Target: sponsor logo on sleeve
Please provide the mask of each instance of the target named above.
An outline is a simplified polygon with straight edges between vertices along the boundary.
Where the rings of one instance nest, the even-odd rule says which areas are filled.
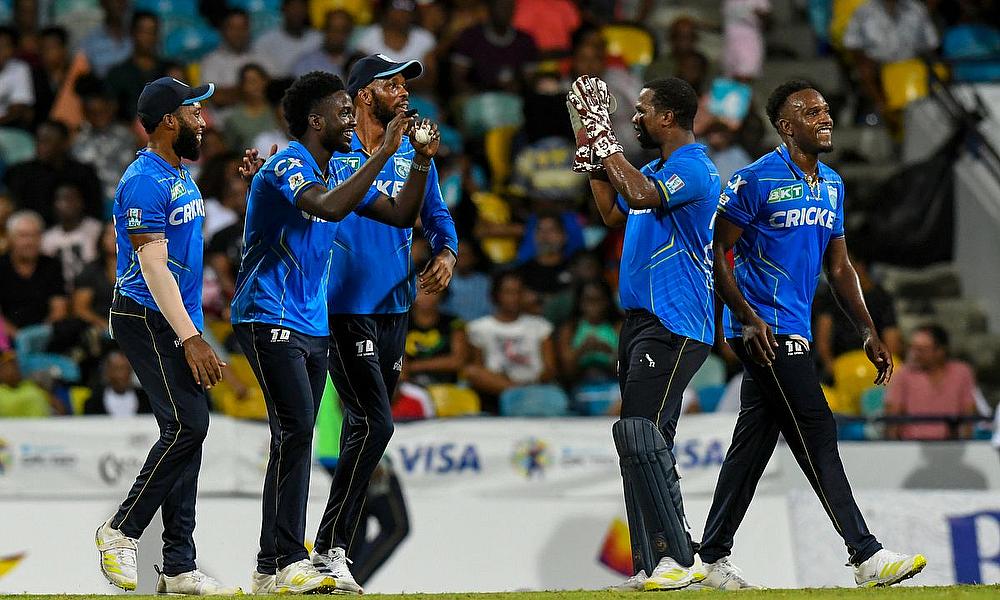
[[[130,229],[138,228],[142,226],[142,210],[138,208],[131,208],[126,210],[126,227]]]
[[[833,210],[836,210],[837,208],[839,197],[839,193],[838,189],[836,185],[828,184],[827,187],[830,205]]]
[[[303,174],[300,172],[291,175],[288,179],[288,183],[291,191],[295,192],[305,184],[305,179]]]
[[[665,185],[667,190],[671,195],[676,193],[685,186],[684,182],[677,174],[673,174],[666,182]]]

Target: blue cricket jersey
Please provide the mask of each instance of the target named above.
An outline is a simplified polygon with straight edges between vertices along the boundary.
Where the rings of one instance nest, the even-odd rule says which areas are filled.
[[[824,255],[830,239],[844,236],[844,185],[839,175],[823,163],[818,163],[818,185],[809,187],[801,169],[792,162],[783,144],[750,165],[736,172],[720,198],[719,215],[744,229],[734,248],[736,281],[740,290],[757,315],[778,334],[802,336],[811,341],[811,320],[812,302],[821,272]],[[724,313],[724,329],[727,337],[741,336],[741,325],[726,306]]]
[[[398,195],[406,181],[415,150],[405,135],[399,150],[389,159],[371,187],[363,204],[339,223],[335,235],[328,298],[329,314],[394,314],[408,311],[415,295],[415,276],[410,253],[413,232],[411,228],[397,228],[362,216],[365,207],[381,194],[394,198]],[[432,161],[427,180],[420,218],[424,233],[435,255],[448,248],[457,254],[457,236],[453,220],[441,195],[436,168]],[[338,180],[345,180],[369,159],[355,133],[350,153],[335,153],[331,160],[330,170],[337,173]]]
[[[148,233],[163,233],[167,240],[168,268],[177,282],[185,308],[196,328],[201,332],[204,322],[202,309],[203,243],[202,227],[205,215],[204,201],[198,188],[186,167],[176,168],[150,149],[143,149],[125,171],[117,187],[113,207],[117,251],[115,291],[148,308],[159,311],[143,277],[135,250],[128,235]]]
[[[654,209],[630,209],[621,194],[617,198],[618,206],[627,216],[620,269],[619,289],[622,307],[626,309],[643,309],[657,316],[664,326],[674,333],[709,344],[714,343],[714,314],[711,248],[713,217],[716,212],[720,189],[719,174],[701,144],[687,144],[675,150],[666,161],[655,160],[642,167],[641,172],[652,180],[660,196],[661,206]]]
[[[337,224],[311,215],[296,206],[297,195],[315,184],[330,190],[341,181],[333,175],[326,177],[307,149],[297,141],[292,141],[288,147],[269,158],[253,178],[247,204],[244,234],[244,246],[232,304],[231,319],[234,324],[256,322],[285,327],[310,336],[328,336],[326,296],[334,234]]]

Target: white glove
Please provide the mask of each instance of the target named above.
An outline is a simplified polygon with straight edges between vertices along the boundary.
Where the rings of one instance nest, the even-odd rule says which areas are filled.
[[[566,103],[577,147],[574,157],[572,171],[579,173],[588,173],[598,171],[603,169],[601,162],[594,155],[588,138],[586,129],[582,121],[579,113],[568,97],[574,93],[569,91]]]
[[[612,128],[610,118],[611,95],[605,82],[596,77],[582,76],[573,83],[571,92],[567,98],[579,114],[582,123],[586,131],[588,140],[595,156],[600,160],[604,159],[617,152],[623,152],[623,148],[617,139]]]

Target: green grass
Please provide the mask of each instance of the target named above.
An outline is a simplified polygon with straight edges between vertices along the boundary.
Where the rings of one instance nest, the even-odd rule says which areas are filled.
[[[839,600],[845,598],[857,600],[875,598],[879,599],[934,600],[994,600],[1000,597],[1000,585],[978,586],[923,587],[899,587],[873,590],[844,588],[751,590],[737,593],[712,591],[685,591],[657,594],[652,594],[659,600],[714,600],[724,598],[731,600]],[[636,592],[573,591],[534,592],[443,594],[364,595],[364,600],[617,600],[634,599],[641,594]],[[102,600],[108,597],[100,595],[0,595],[0,600]],[[127,595],[128,600],[162,600],[162,596]],[[317,596],[273,596],[285,600],[302,599],[317,600]]]

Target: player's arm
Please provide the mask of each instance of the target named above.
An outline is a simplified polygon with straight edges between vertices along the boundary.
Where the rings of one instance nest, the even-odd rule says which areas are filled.
[[[775,357],[774,348],[777,344],[771,329],[753,310],[738,287],[732,268],[725,256],[733,247],[742,234],[743,228],[719,214],[715,221],[713,241],[713,261],[714,281],[716,292],[730,309],[734,317],[742,326],[742,335],[744,343],[751,353],[755,361],[766,366],[771,364]]]
[[[643,174],[637,169],[625,158],[624,154],[619,152],[611,155],[602,161],[610,184],[625,200],[629,208],[639,210],[663,207],[663,199],[653,179]]]
[[[874,384],[879,385],[887,384],[891,377],[893,368],[893,359],[888,347],[880,338],[865,303],[859,280],[855,270],[849,259],[846,241],[842,235],[831,239],[825,254],[825,265],[828,279],[837,302],[848,316],[864,340],[864,348],[869,359],[878,371]]]
[[[624,225],[628,216],[621,210],[617,202],[617,192],[611,184],[605,171],[594,171],[589,174],[590,187],[594,198],[595,204],[605,224],[609,227],[619,227]]]
[[[431,140],[426,144],[419,144],[411,134],[410,139],[416,151],[411,163],[410,170],[405,183],[395,199],[381,194],[364,210],[364,216],[371,218],[392,226],[402,228],[410,228],[414,226],[420,213],[430,172],[432,168],[431,161],[439,146],[439,137],[438,126],[425,118],[421,124],[431,128]]]
[[[345,181],[331,190],[327,190],[318,185],[310,185],[299,191],[295,198],[295,203],[298,208],[314,216],[333,222],[340,221],[352,212],[364,200],[376,178],[388,160],[393,156],[400,146],[403,133],[409,128],[413,117],[408,117],[403,113],[399,113],[387,124],[386,133],[380,146],[364,164]]]
[[[457,259],[458,250],[458,238],[454,220],[444,200],[440,189],[436,170],[432,167],[428,183],[428,191],[420,213],[420,219],[424,234],[434,255],[418,276],[418,282],[422,292],[428,294],[438,293],[446,289],[450,282]]]
[[[167,241],[163,232],[148,232],[129,235],[131,243],[136,252],[143,277],[156,305],[183,345],[186,360],[197,383],[210,389],[222,379],[222,369],[225,365],[215,354],[194,325],[185,307],[177,282],[168,267]]]

